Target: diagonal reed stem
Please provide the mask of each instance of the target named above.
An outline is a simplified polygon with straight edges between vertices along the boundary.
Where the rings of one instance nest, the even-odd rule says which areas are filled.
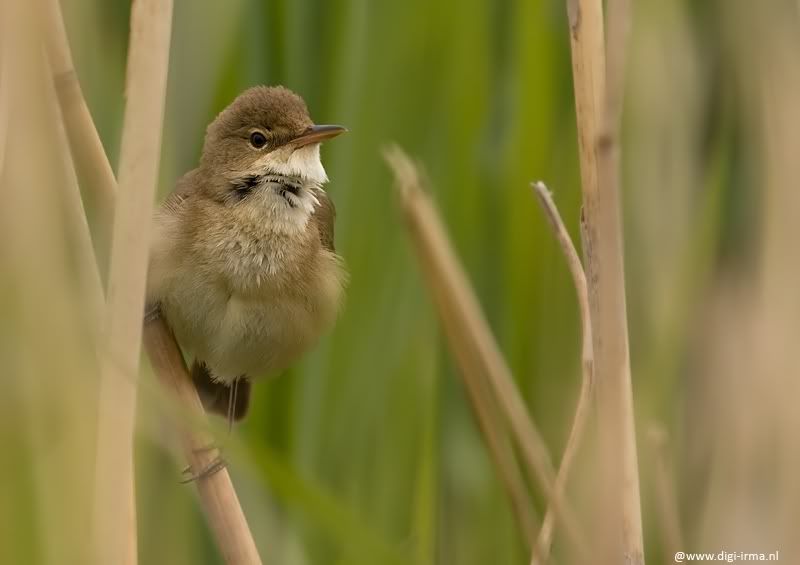
[[[503,432],[503,423],[500,417],[491,392],[481,372],[479,362],[475,358],[475,351],[462,346],[463,338],[458,330],[458,316],[453,313],[451,304],[431,276],[432,270],[422,269],[434,294],[434,299],[439,308],[443,328],[463,378],[464,385],[481,431],[485,439],[489,453],[497,470],[501,482],[509,499],[522,537],[531,551],[536,551],[534,534],[539,525],[532,511],[532,502],[517,462],[512,446]]]
[[[417,169],[405,153],[395,146],[385,151],[385,158],[394,172],[410,237],[423,270],[428,271],[427,280],[432,283],[431,293],[446,303],[445,309],[437,302],[443,322],[452,321],[452,330],[459,337],[458,342],[450,345],[473,352],[473,361],[498,402],[502,414],[521,452],[525,470],[532,481],[538,482],[578,555],[586,557],[588,553],[576,520],[555,487],[555,473],[544,441],[533,423],[514,383],[514,379],[483,316],[478,302],[448,240],[445,230],[428,194],[423,190]]]
[[[226,563],[232,564],[255,565],[262,563],[228,472],[224,468],[209,476],[196,480],[201,502],[210,527]],[[204,410],[172,333],[164,321],[159,317],[145,322],[144,343],[154,371],[164,386],[172,393],[183,408],[187,410],[190,422],[203,421]],[[184,424],[180,426],[185,452],[191,469],[207,469],[219,455],[218,449],[208,449],[214,440],[198,426],[188,426]]]
[[[65,125],[70,148],[81,185],[84,189],[83,198],[88,208],[93,210],[96,221],[94,240],[103,277],[107,268],[109,247],[114,216],[114,205],[116,182],[112,168],[107,158],[101,141],[84,98],[72,58],[59,0],[41,0],[43,23],[45,27],[46,51],[52,73],[57,98]]]

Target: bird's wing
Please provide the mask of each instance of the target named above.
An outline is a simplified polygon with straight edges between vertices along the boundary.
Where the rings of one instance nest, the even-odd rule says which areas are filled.
[[[312,220],[316,223],[319,233],[321,242],[324,248],[335,253],[334,238],[334,222],[336,214],[335,207],[332,201],[323,189],[317,189],[314,193],[320,203],[316,207],[312,216]]]
[[[168,195],[154,214],[153,231],[151,238],[146,297],[148,305],[156,304],[163,298],[164,282],[168,280],[170,271],[174,268],[176,248],[181,245],[180,229],[181,223],[177,221],[182,216],[186,201],[196,189],[196,168],[182,176],[177,182],[172,192]]]
[[[177,213],[180,209],[182,204],[192,192],[196,191],[194,178],[197,173],[197,168],[188,172],[179,178],[174,189],[166,198],[161,205],[162,211],[168,214],[172,214]]]

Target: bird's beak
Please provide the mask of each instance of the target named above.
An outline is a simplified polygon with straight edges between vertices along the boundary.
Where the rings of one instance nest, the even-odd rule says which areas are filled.
[[[318,143],[337,136],[348,131],[345,127],[338,125],[312,125],[291,141],[290,144],[297,148],[314,143]]]

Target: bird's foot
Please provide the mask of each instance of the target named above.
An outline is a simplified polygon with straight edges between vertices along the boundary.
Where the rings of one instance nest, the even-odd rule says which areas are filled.
[[[226,467],[226,462],[219,453],[200,470],[195,472],[190,464],[181,471],[184,478],[180,480],[180,484],[184,484],[207,478],[213,475]],[[208,446],[197,448],[193,450],[196,453],[203,453],[211,451],[220,451],[214,444]]]

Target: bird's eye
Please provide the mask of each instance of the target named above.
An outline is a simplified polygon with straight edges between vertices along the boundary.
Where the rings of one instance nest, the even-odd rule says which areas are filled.
[[[264,134],[258,131],[251,133],[249,140],[251,145],[255,148],[262,148],[268,142]]]

